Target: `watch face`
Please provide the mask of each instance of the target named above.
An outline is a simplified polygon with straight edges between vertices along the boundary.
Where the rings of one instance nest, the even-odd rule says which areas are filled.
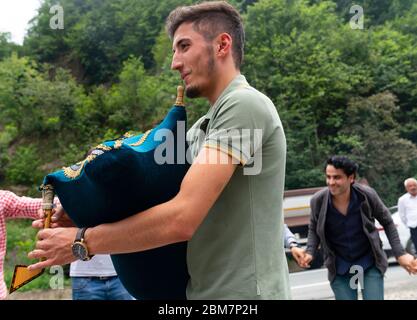
[[[72,246],[72,252],[74,256],[81,260],[83,260],[87,258],[88,256],[88,252],[85,246],[80,242],[75,242]]]

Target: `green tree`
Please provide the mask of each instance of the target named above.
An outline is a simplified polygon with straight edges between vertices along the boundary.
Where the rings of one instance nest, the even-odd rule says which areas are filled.
[[[332,151],[331,147],[327,142],[327,137],[338,131],[343,124],[343,117],[345,106],[349,98],[369,88],[369,72],[358,59],[352,62],[351,53],[356,50],[359,55],[367,57],[369,53],[361,48],[365,39],[342,24],[335,12],[335,5],[327,0],[314,5],[308,5],[307,1],[261,0],[249,8],[246,19],[247,33],[247,46],[246,63],[244,70],[252,84],[272,98],[276,105],[283,121],[288,141],[287,180],[287,188],[293,188],[321,184],[321,168],[326,155]],[[346,45],[346,39],[350,40],[350,46]]]
[[[174,7],[191,3],[193,1],[169,0],[160,2],[151,0],[59,0],[46,0],[42,5],[37,16],[33,19],[25,44],[26,52],[40,62],[46,62],[70,67],[75,77],[87,84],[96,84],[115,81],[122,67],[123,63],[130,55],[141,56],[146,69],[151,69],[155,65],[153,60],[152,49],[168,14]],[[50,28],[49,23],[51,16],[49,10],[52,5],[57,3],[61,4],[64,10],[65,24],[64,30],[54,30]]]
[[[400,137],[400,126],[395,118],[395,114],[399,109],[396,98],[391,92],[384,92],[365,98],[352,98],[346,110],[346,124],[337,137],[337,149],[340,153],[349,154],[359,162],[361,175],[367,178],[370,183],[380,194],[383,199],[390,205],[394,205],[403,191],[402,183],[405,177],[413,176],[417,157],[417,147],[410,141]]]
[[[402,16],[407,13],[415,2],[414,0],[359,0],[355,1],[347,0],[333,0],[337,5],[337,10],[340,15],[344,18],[346,22],[350,21],[354,14],[350,12],[350,8],[354,5],[359,5],[363,8],[363,12],[365,19],[365,27],[368,28],[372,26],[383,24],[387,21],[392,20],[398,17]],[[320,0],[316,0],[315,2],[320,2]]]
[[[61,64],[65,61],[68,64],[70,59],[65,59],[68,53],[69,49],[65,39],[69,31],[80,17],[80,13],[83,12],[86,5],[86,1],[48,0],[44,0],[41,5],[36,16],[30,21],[27,37],[24,40],[24,50],[26,54],[39,62],[47,62]],[[52,17],[50,13],[50,8],[55,5],[62,5],[64,9],[64,29],[52,29],[50,26],[50,21]]]
[[[24,128],[27,117],[31,119],[33,114],[36,111],[32,108],[25,108],[25,104],[24,102],[27,98],[24,94],[24,89],[28,87],[28,83],[32,81],[32,79],[39,79],[39,75],[35,68],[37,66],[26,58],[19,59],[15,54],[13,56],[0,62],[0,125],[5,126],[10,124],[15,126],[20,134],[23,133]]]
[[[19,53],[20,51],[20,46],[17,45],[11,42],[11,34],[6,32],[0,32],[0,60],[7,58],[11,56],[13,52]]]
[[[115,129],[120,135],[129,130],[140,131],[145,131],[163,119],[166,113],[175,101],[176,88],[179,83],[179,76],[172,72],[168,72],[164,75],[156,76],[150,75],[145,69],[141,58],[130,57],[124,64],[123,70],[120,74],[118,83],[113,85],[106,96],[106,100],[104,109],[108,111],[108,127]]]
[[[40,161],[37,151],[36,147],[32,145],[26,146],[21,146],[17,148],[13,156],[10,157],[9,163],[6,168],[6,178],[10,183],[17,184],[30,185],[34,184],[39,183],[41,176],[39,169]]]

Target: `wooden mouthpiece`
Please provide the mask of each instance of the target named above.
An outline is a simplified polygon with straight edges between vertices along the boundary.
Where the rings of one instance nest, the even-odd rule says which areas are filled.
[[[175,104],[177,106],[185,106],[184,103],[184,87],[182,86],[178,86],[177,89],[177,96]]]
[[[44,228],[49,228],[50,226],[51,219],[53,206],[54,196],[55,194],[54,189],[52,185],[43,185],[41,186],[43,202],[42,205],[42,209],[44,210],[45,218],[46,216]]]

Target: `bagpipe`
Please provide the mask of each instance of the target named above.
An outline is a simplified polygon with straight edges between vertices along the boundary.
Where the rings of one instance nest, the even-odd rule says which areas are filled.
[[[181,182],[190,166],[186,161],[162,164],[154,154],[168,139],[157,133],[166,132],[173,134],[168,152],[175,152],[174,160],[182,152],[184,157],[188,146],[178,127],[181,122],[186,126],[186,113],[183,102],[184,89],[179,87],[176,101],[162,122],[154,128],[140,135],[125,135],[115,140],[106,141],[95,147],[83,161],[71,166],[47,175],[44,179],[43,187],[56,193],[63,208],[77,227],[93,227],[100,224],[116,222],[171,199],[179,192]],[[187,242],[182,242],[144,251],[124,254],[111,254],[111,258],[119,278],[131,295],[141,300],[160,299],[186,299],[186,287],[189,277],[186,262]]]

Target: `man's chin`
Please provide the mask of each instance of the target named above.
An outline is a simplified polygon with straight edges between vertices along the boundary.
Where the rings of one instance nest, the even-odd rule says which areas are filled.
[[[330,194],[334,196],[338,194],[338,191],[334,189],[330,189],[329,187],[329,190]]]
[[[186,87],[185,93],[187,98],[192,98],[190,99],[197,98],[201,97],[201,92],[198,87],[194,87],[188,86],[190,87]]]

